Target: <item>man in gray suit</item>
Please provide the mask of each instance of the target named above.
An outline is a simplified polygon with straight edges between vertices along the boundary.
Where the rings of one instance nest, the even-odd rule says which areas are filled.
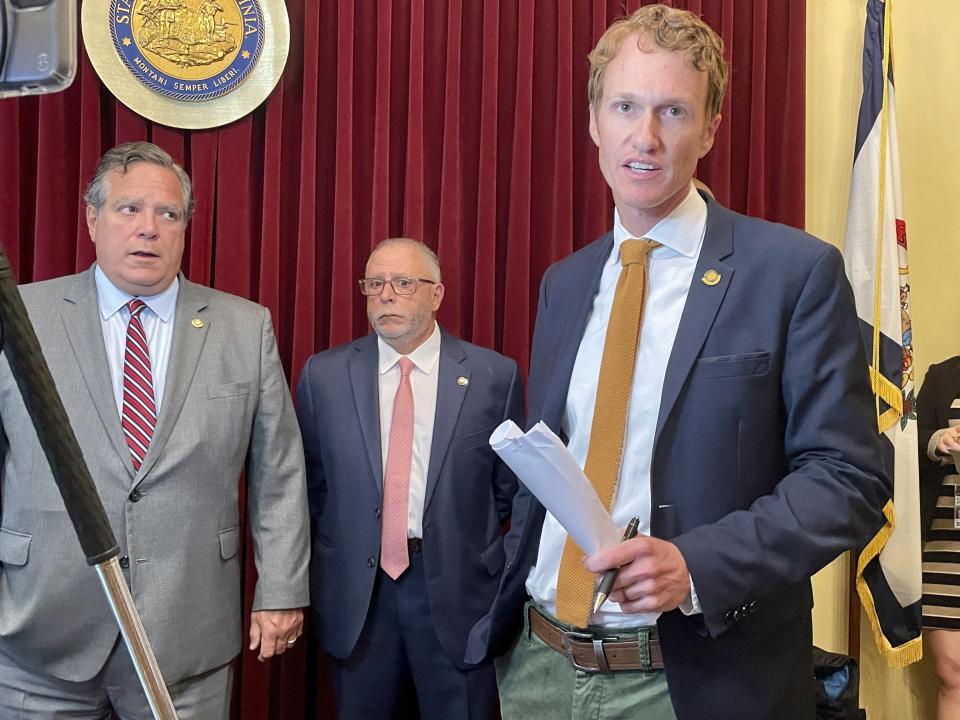
[[[314,547],[311,575],[314,629],[329,655],[340,719],[399,718],[399,697],[414,689],[423,720],[494,718],[496,711],[496,686],[491,663],[469,664],[463,661],[468,631],[489,610],[504,562],[502,530],[518,483],[487,443],[491,432],[506,418],[522,423],[522,391],[517,364],[496,352],[459,340],[446,332],[434,320],[444,294],[438,259],[426,245],[404,237],[382,241],[370,256],[361,285],[373,334],[315,355],[306,363],[298,387],[298,410],[306,453]]]
[[[254,303],[190,283],[179,273],[185,230],[194,203],[188,175],[161,148],[142,142],[117,146],[102,157],[86,194],[88,230],[96,246],[97,264],[85,272],[20,288],[63,402],[121,549],[120,562],[181,719],[228,716],[232,660],[241,650],[239,475],[246,468],[247,503],[259,576],[250,621],[250,646],[264,660],[289,648],[302,631],[302,606],[307,605],[308,525],[302,449],[296,419],[276,348],[269,312]],[[123,719],[152,717],[94,571],[86,563],[5,358],[0,361],[0,416],[3,426],[2,526],[0,530],[0,718],[108,718],[113,710]]]

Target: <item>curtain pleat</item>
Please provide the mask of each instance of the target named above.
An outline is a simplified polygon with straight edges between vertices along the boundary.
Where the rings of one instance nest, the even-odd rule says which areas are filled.
[[[471,95],[468,115],[475,130],[466,134],[466,141],[470,144],[469,153],[477,159],[475,174],[464,171],[475,191],[467,194],[474,199],[475,214],[472,218],[467,213],[463,219],[464,228],[472,226],[475,240],[473,247],[473,293],[476,300],[467,305],[473,341],[489,347],[502,344],[499,340],[502,324],[504,301],[502,293],[498,292],[497,269],[500,264],[498,252],[498,220],[496,209],[499,190],[498,179],[498,118],[501,105],[499,94],[500,55],[498,43],[500,28],[500,8],[498,3],[490,3],[482,7],[479,18],[475,16],[473,28],[480,31],[468,33],[466,38],[479,43],[479,48],[474,47],[470,67],[480,67],[479,77],[467,85]]]
[[[587,54],[611,20],[648,2],[610,0],[286,0],[291,30],[290,60],[278,87],[254,113],[226,127],[197,131],[167,128],[145,120],[109,95],[83,53],[74,86],[59,95],[0,101],[0,238],[21,283],[59,276],[88,267],[95,257],[80,197],[102,152],[117,142],[148,138],[168,150],[191,173],[197,206],[188,234],[182,270],[191,280],[256,300],[271,309],[283,363],[294,385],[308,355],[368,332],[364,302],[356,287],[371,246],[385,237],[403,235],[422,239],[439,253],[447,287],[439,321],[454,334],[513,356],[526,371],[540,277],[549,264],[591,241],[611,226],[612,203],[588,131]],[[698,175],[721,201],[739,211],[798,226],[803,224],[805,5],[801,0],[674,0],[668,4],[700,13],[723,37],[733,69],[713,150],[700,164]],[[324,656],[304,642],[278,662],[261,664],[245,649],[238,664],[233,715],[244,720],[334,718]],[[248,611],[256,578],[249,546],[243,590]]]

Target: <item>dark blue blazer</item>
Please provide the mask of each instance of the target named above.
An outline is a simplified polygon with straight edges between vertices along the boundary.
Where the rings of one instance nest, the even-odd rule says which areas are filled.
[[[704,613],[686,618],[679,610],[663,614],[658,622],[671,696],[679,720],[722,719],[813,720],[814,696],[811,650],[811,575],[843,551],[867,540],[882,526],[881,510],[893,490],[882,466],[864,353],[851,290],[837,249],[798,230],[739,215],[708,199],[707,232],[666,371],[654,444],[651,474],[651,534],[673,541],[684,555]],[[542,281],[529,376],[528,413],[530,425],[542,419],[559,433],[574,360],[613,240],[609,234],[549,268]],[[518,632],[527,576],[536,558],[545,509],[522,487],[515,500],[511,530],[505,541],[507,564],[496,604],[471,632],[467,659],[504,653]],[[715,286],[701,280],[709,269],[721,275]]]
[[[502,526],[509,514],[518,483],[488,445],[489,434],[507,418],[523,423],[523,393],[517,363],[495,352],[462,341],[442,331],[436,412],[423,515],[423,560],[431,612],[441,646],[458,666],[463,668],[467,632],[489,609],[496,592],[504,560]],[[372,334],[309,358],[297,387],[298,413],[305,448],[313,539],[310,577],[313,626],[322,646],[333,656],[343,659],[350,655],[361,634],[378,571],[381,527],[382,471],[378,391],[378,351],[376,335]]]

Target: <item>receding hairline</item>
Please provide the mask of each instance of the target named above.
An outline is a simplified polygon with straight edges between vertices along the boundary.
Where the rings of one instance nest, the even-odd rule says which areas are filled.
[[[414,248],[419,253],[421,257],[431,269],[431,279],[438,283],[442,283],[442,272],[440,266],[439,259],[435,252],[427,245],[421,241],[412,238],[404,237],[386,238],[377,243],[371,251],[365,265],[365,274],[367,274],[370,264],[376,254],[380,251],[389,247],[400,246]]]
[[[115,177],[125,177],[135,168],[139,166],[145,166],[154,168],[168,172],[172,177],[177,187],[180,200],[174,204],[185,214],[187,200],[183,196],[183,187],[180,182],[180,178],[174,169],[163,165],[148,161],[134,161],[124,168],[120,166],[109,169],[103,176],[101,180],[103,186],[106,191],[104,201],[112,188],[112,179]],[[93,208],[96,212],[97,208],[94,205],[84,200],[88,207]],[[125,195],[124,198],[129,199],[135,199]]]
[[[188,224],[193,212],[195,205],[192,183],[189,176],[180,164],[175,161],[170,154],[155,144],[145,141],[135,141],[118,145],[108,150],[98,159],[93,175],[82,197],[88,206],[98,217],[102,210],[110,187],[109,177],[115,172],[124,176],[135,166],[145,164],[169,170],[175,177],[180,188],[181,199],[180,203],[184,227]]]

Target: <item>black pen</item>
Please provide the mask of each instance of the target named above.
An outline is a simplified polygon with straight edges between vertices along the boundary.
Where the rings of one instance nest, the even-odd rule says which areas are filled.
[[[604,572],[594,598],[593,611],[595,613],[607,598],[611,591],[620,569],[619,567],[615,567]],[[625,530],[622,541],[626,541],[635,537],[638,531],[639,517],[633,517],[629,522]]]

